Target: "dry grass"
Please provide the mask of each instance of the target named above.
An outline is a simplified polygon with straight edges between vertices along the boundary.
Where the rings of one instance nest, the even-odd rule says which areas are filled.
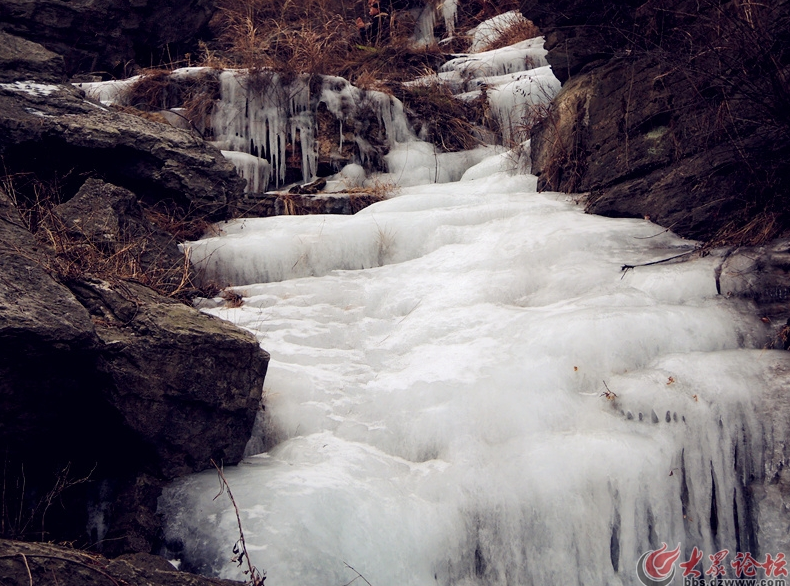
[[[488,51],[505,47],[518,42],[534,38],[541,35],[541,33],[537,26],[531,21],[524,19],[520,19],[513,23],[506,25],[500,30],[494,31],[495,37],[484,46],[482,47],[481,51]]]
[[[706,250],[722,246],[763,246],[781,234],[783,227],[781,214],[774,211],[762,211],[754,215],[749,219],[739,220],[732,220],[714,234],[705,244]]]
[[[338,62],[342,62],[353,46],[357,32],[353,22],[352,13],[346,10],[344,3],[330,0],[271,1],[267,0],[221,0],[219,4],[219,12],[211,24],[217,35],[217,49],[213,50],[206,47],[206,57],[214,63],[221,57],[223,64],[253,69],[268,68],[296,73],[333,73]]]
[[[19,174],[7,174],[0,180],[3,190],[9,195],[25,225],[46,252],[34,257],[29,251],[19,250],[20,254],[28,255],[57,279],[66,281],[94,277],[110,282],[133,281],[145,285],[160,294],[187,302],[200,291],[194,284],[188,251],[183,257],[183,262],[174,265],[172,255],[159,248],[162,244],[156,242],[148,233],[124,233],[112,242],[74,229],[74,225],[67,226],[55,212],[55,207],[64,200],[58,181],[43,181],[29,173]],[[149,208],[144,210],[145,218],[172,236],[169,246],[174,253],[177,242],[198,237],[207,231],[210,224],[204,220],[180,218],[162,209]]]
[[[380,178],[374,178],[366,181],[364,186],[354,186],[343,189],[343,193],[351,194],[353,203],[353,196],[366,196],[375,201],[382,201],[395,196],[399,193],[400,188],[395,182],[388,180],[384,180]]]
[[[244,304],[244,300],[242,295],[235,291],[229,289],[225,289],[221,294],[221,298],[225,301],[225,308],[239,308]]]
[[[212,70],[189,76],[173,77],[168,70],[149,70],[144,72],[140,80],[130,88],[127,98],[128,106],[122,109],[159,122],[168,122],[158,111],[179,108],[183,109],[179,115],[197,132],[204,138],[211,138],[206,134],[210,128],[210,115],[215,102],[220,96],[220,87],[218,71]]]
[[[472,149],[481,144],[475,125],[486,125],[485,107],[488,103],[468,102],[457,99],[446,85],[438,83],[429,85],[408,87],[399,95],[408,114],[413,118],[415,123],[422,123],[426,141],[432,142],[446,151],[456,151]],[[480,101],[485,102],[485,96]]]

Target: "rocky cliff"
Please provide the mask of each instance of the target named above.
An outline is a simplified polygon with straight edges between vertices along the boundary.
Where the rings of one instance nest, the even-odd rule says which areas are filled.
[[[668,0],[593,2],[582,0],[522,0],[522,13],[545,31],[549,62],[564,85],[561,93],[534,130],[532,145],[533,166],[541,188],[590,193],[586,203],[589,212],[618,217],[646,217],[684,236],[720,243],[761,244],[787,231],[789,226],[788,203],[790,136],[790,25],[790,3],[783,1],[769,3]]]
[[[65,60],[64,75],[91,72],[99,74],[118,76],[129,74],[137,67],[148,67],[170,62],[183,56],[184,52],[195,48],[197,39],[206,28],[216,9],[214,0],[132,0],[83,0],[75,2],[65,2],[61,0],[4,0],[0,5],[0,29],[40,44],[62,56]]]
[[[3,503],[0,529],[5,537],[69,542],[108,553],[147,552],[157,548],[161,538],[155,506],[163,484],[177,476],[209,468],[211,459],[228,464],[240,461],[259,407],[268,358],[252,335],[175,300],[189,296],[191,274],[187,260],[177,247],[180,230],[223,218],[243,191],[243,182],[220,152],[191,133],[90,103],[76,87],[55,83],[64,76],[62,57],[26,40],[0,32],[0,60],[4,65],[0,87],[0,154],[4,165],[0,188],[0,449],[3,456]]]

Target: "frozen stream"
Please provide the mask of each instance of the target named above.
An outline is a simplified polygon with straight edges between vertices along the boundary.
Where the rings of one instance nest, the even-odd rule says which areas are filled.
[[[759,321],[716,292],[715,272],[722,259],[716,255],[620,272],[623,264],[635,265],[679,254],[694,246],[647,221],[589,216],[565,194],[535,193],[535,177],[500,172],[502,157],[484,160],[459,182],[404,188],[400,195],[350,216],[284,216],[223,224],[221,236],[193,243],[193,259],[245,295],[242,308],[208,310],[253,331],[272,356],[266,384],[268,451],[225,471],[239,506],[253,563],[267,571],[269,586],[342,586],[356,577],[349,563],[374,586],[499,584],[547,586],[555,584],[638,584],[634,569],[639,555],[662,544],[681,545],[685,560],[695,545],[707,555],[723,549],[775,554],[780,542],[757,519],[745,486],[763,476],[766,428],[756,411],[786,384],[787,353],[759,349],[767,336]],[[205,572],[242,579],[239,569],[228,561],[239,531],[230,501],[218,494],[216,473],[204,473],[176,482],[161,499],[169,539],[183,542],[185,559]]]

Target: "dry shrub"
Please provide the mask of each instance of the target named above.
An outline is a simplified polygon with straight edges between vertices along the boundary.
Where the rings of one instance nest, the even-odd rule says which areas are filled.
[[[218,49],[210,52],[210,57],[216,61],[218,55],[235,66],[255,69],[266,68],[297,73],[334,73],[338,63],[342,62],[352,47],[356,33],[353,14],[347,11],[342,1],[323,0],[279,1],[247,0],[222,0],[219,4],[219,11],[212,22],[218,41]]]
[[[455,97],[446,85],[438,83],[429,85],[409,87],[399,96],[410,115],[423,123],[427,141],[435,143],[446,151],[469,150],[481,144],[474,122],[483,123],[484,111],[479,103],[463,101]]]
[[[383,46],[375,47],[356,45],[335,73],[347,79],[359,87],[365,87],[366,80],[379,80],[372,89],[390,88],[390,93],[404,81],[408,81],[425,74],[426,71],[433,71],[439,68],[447,58],[436,45],[416,48],[405,42],[393,42]]]
[[[541,35],[539,28],[533,22],[526,19],[519,19],[511,23],[506,23],[501,30],[494,31],[496,36],[482,48],[482,51],[487,51],[502,48],[516,43],[522,41],[534,38]]]
[[[220,97],[220,84],[217,70],[204,71],[196,75],[180,76],[172,76],[170,71],[162,70],[150,70],[145,72],[137,82],[130,87],[126,100],[129,105],[124,110],[161,122],[167,123],[166,119],[160,115],[156,117],[158,111],[176,108],[184,108],[179,114],[192,128],[205,138],[211,138],[205,135],[210,126],[208,122],[213,105]]]
[[[143,232],[123,233],[112,243],[89,234],[75,232],[75,225],[67,226],[54,211],[56,206],[65,201],[59,179],[42,180],[31,173],[5,174],[0,183],[16,207],[25,226],[48,253],[30,257],[58,279],[68,280],[95,277],[109,282],[134,281],[142,284],[162,295],[188,302],[199,290],[193,285],[189,254],[184,255],[182,264],[172,264],[172,257],[164,253],[150,234]],[[177,220],[175,215],[152,208],[144,209],[145,218],[172,235],[171,246],[188,237],[197,238],[204,233],[208,224],[205,220]],[[31,251],[17,251],[27,255]]]

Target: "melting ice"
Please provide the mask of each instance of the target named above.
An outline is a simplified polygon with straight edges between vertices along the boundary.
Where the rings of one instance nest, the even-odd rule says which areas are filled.
[[[761,324],[717,293],[715,272],[722,260],[718,255],[621,271],[622,264],[637,265],[690,251],[694,245],[644,220],[591,217],[566,195],[535,192],[536,178],[509,172],[502,154],[492,154],[453,183],[414,186],[353,216],[285,216],[223,223],[221,235],[192,243],[192,258],[215,277],[234,284],[246,301],[241,308],[207,310],[254,332],[272,357],[266,384],[264,439],[252,438],[249,458],[225,472],[239,507],[251,558],[274,585],[345,584],[355,578],[347,563],[374,585],[635,584],[637,557],[664,542],[710,553],[721,549],[775,552],[787,532],[765,530],[774,514],[753,508],[748,488],[763,477],[772,432],[769,422],[754,414],[777,397],[788,382],[786,353],[756,349],[764,342]],[[206,473],[176,481],[160,500],[170,543],[182,542],[185,560],[202,571],[239,579],[240,569],[227,561],[238,536],[235,514],[225,497],[217,499],[216,474]]]

